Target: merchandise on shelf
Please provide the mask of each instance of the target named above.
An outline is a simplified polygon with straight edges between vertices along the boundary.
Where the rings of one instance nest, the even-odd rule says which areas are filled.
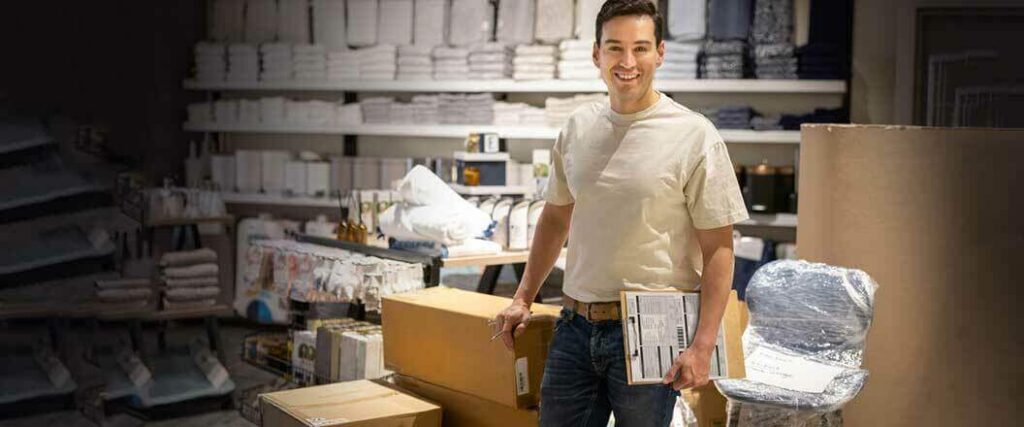
[[[559,45],[559,55],[560,59],[557,65],[559,79],[594,79],[600,77],[600,70],[594,65],[592,55],[593,41],[588,39],[583,40],[563,40]]]
[[[325,46],[329,52],[344,51],[348,49],[347,45],[345,0],[312,0],[312,17],[313,43]]]

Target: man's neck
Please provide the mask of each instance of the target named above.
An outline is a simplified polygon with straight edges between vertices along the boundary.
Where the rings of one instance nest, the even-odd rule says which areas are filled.
[[[633,114],[644,110],[658,102],[660,98],[660,94],[651,87],[645,95],[637,99],[629,99],[631,100],[622,99],[614,94],[610,94],[609,99],[610,105],[613,111],[619,114]]]

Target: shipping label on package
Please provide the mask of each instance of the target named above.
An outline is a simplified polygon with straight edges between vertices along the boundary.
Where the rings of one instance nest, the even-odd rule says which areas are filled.
[[[649,384],[660,383],[671,367],[674,360],[679,353],[688,348],[696,333],[699,316],[700,294],[696,292],[664,292],[622,291],[623,325],[627,364],[628,384]],[[726,352],[721,325],[712,356],[709,373],[710,379],[727,378]]]

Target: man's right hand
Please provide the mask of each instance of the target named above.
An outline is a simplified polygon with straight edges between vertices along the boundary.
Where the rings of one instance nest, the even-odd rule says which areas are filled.
[[[514,338],[520,336],[525,330],[531,318],[531,313],[528,305],[522,301],[514,300],[513,303],[495,317],[496,325],[500,328],[500,336],[507,349],[511,351],[514,349]]]

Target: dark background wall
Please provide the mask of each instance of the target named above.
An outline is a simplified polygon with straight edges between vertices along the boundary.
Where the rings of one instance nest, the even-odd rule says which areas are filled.
[[[95,124],[109,128],[109,147],[154,178],[180,173],[181,160],[187,153],[187,135],[180,130],[185,104],[204,95],[182,90],[182,80],[188,75],[192,46],[205,35],[206,2],[202,0],[43,0],[4,1],[0,9],[0,114],[42,117],[62,117],[81,124]]]

